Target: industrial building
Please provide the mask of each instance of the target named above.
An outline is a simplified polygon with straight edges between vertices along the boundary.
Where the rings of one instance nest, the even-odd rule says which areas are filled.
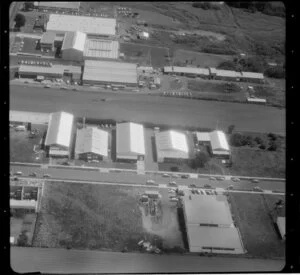
[[[266,99],[258,98],[252,98],[248,97],[247,100],[248,103],[264,104],[268,103],[267,102],[267,101]]]
[[[27,65],[20,65],[18,72],[19,77],[24,78],[35,78],[38,76],[43,76],[45,79],[62,78],[64,71],[63,67],[52,66],[52,67],[37,66]]]
[[[229,145],[227,141],[225,133],[221,131],[217,130],[214,131],[210,133],[210,138],[212,153],[215,156],[223,157],[231,155],[230,154],[230,150]]]
[[[15,209],[29,209],[36,210],[37,205],[37,201],[35,200],[22,200],[10,199],[10,208]]]
[[[135,161],[144,159],[145,153],[145,144],[144,129],[143,125],[130,122],[125,123],[118,123],[116,129],[116,160]]]
[[[83,56],[84,60],[92,59],[95,60],[100,60],[98,59],[105,60],[118,59],[119,55],[119,43],[117,40],[99,39],[95,39],[89,38],[87,39],[86,39]]]
[[[180,160],[189,158],[189,151],[187,139],[186,135],[183,133],[171,130],[167,131],[161,132],[156,132],[155,134],[155,138],[157,153],[157,161],[159,162]]]
[[[64,157],[69,157],[72,134],[73,122],[74,118],[73,115],[65,112],[57,112],[55,113],[51,113],[49,120],[47,133],[45,141],[45,145],[49,148],[49,156]]]
[[[185,67],[171,66],[167,66],[169,67],[164,67],[164,73],[173,75],[173,74],[182,76],[195,77],[209,78],[210,75],[209,70],[210,69],[202,68]]]
[[[46,2],[40,1],[42,2],[34,2],[35,9],[36,8],[40,10],[44,10],[44,9],[56,11],[58,10],[61,11],[69,11],[78,12],[80,8],[80,2]]]
[[[138,80],[137,73],[136,64],[129,63],[125,63],[109,61],[103,61],[85,60],[84,65],[84,70],[82,80],[84,85],[109,85],[107,84],[118,86],[121,88],[127,87],[136,87]]]
[[[249,72],[241,72],[242,76],[241,75],[241,80],[246,82],[263,83],[264,81],[264,77],[263,73]]]
[[[42,36],[41,40],[40,41],[40,45],[41,49],[45,50],[49,50],[53,51],[54,49],[54,42],[56,37],[55,33],[47,32],[45,32]]]
[[[218,80],[235,81],[240,81],[242,76],[241,72],[232,71],[228,70],[221,70],[217,69],[216,72],[214,79]]]
[[[197,195],[186,195],[183,196],[183,212],[185,221],[189,247],[190,252],[204,252],[232,254],[240,254],[245,253],[240,235],[238,230],[234,225],[226,196],[220,195],[215,196]]]
[[[153,67],[142,66],[138,66],[137,69],[138,73],[153,73],[154,70]]]
[[[210,138],[210,133],[208,132],[195,132],[196,142],[196,143],[201,144],[210,144],[211,139]]]
[[[61,50],[62,52],[62,59],[72,61],[82,61],[83,59],[83,54],[85,46],[86,38],[86,34],[81,32],[76,31],[78,32],[68,32],[66,33],[63,41]]]
[[[77,129],[76,141],[75,150],[75,158],[87,161],[96,160],[101,160],[108,156],[108,132],[94,127],[86,127],[88,128]]]
[[[85,16],[64,15],[60,14],[50,14],[48,23],[47,24],[47,31],[56,33],[57,34],[64,34],[67,32],[76,32],[74,31],[82,32],[89,36],[96,37],[114,37],[116,33],[116,19],[112,18],[91,17]]]

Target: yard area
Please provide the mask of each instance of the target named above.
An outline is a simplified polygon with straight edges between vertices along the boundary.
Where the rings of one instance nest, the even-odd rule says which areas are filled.
[[[30,246],[31,245],[35,227],[36,215],[33,210],[21,209],[11,209],[10,228],[10,236],[15,238],[15,244],[23,246],[29,245]]]
[[[250,194],[229,193],[229,200],[234,221],[239,229],[240,230],[243,242],[248,254],[252,256],[268,258],[285,257],[285,242],[283,242],[277,232],[270,213],[272,209],[268,207],[268,202],[271,204],[279,199],[279,198],[284,200],[284,196],[276,196],[276,198],[272,195]]]
[[[169,237],[171,237],[168,230],[171,225],[173,229],[170,214],[173,210],[167,210],[163,207],[170,207],[162,201],[164,215],[162,221],[166,220],[160,228],[149,228],[145,229],[143,222],[142,213],[140,210],[139,196],[145,191],[145,188],[133,188],[113,186],[81,184],[53,183],[49,182],[45,187],[41,210],[38,217],[36,234],[32,245],[40,247],[68,247],[76,249],[93,249],[119,251],[126,249],[129,251],[139,251],[138,241],[143,240],[165,242],[170,245]],[[175,246],[180,242],[176,238]]]
[[[44,162],[45,158],[45,153],[36,153],[33,151],[35,144],[38,151],[39,145],[43,137],[44,131],[46,131],[47,127],[46,125],[32,125],[32,129],[37,129],[41,132],[31,139],[30,136],[30,132],[26,131],[16,131],[12,128],[10,128],[10,162],[32,162],[39,163]]]

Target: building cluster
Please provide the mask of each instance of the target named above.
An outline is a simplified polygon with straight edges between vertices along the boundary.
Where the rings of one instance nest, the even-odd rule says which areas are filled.
[[[214,68],[198,68],[188,67],[170,66],[166,66],[163,70],[165,74],[177,75],[191,77],[199,77],[209,79],[223,80],[230,81],[240,81],[260,83],[264,83],[264,76],[262,73],[248,72],[240,72],[228,70],[221,70]]]
[[[183,210],[184,216],[189,249],[190,252],[203,252],[214,253],[237,254],[241,254],[245,253],[240,234],[238,230],[235,226],[232,218],[228,202],[226,196],[221,195],[213,196],[205,196],[189,195],[185,194],[182,199],[183,203]]]

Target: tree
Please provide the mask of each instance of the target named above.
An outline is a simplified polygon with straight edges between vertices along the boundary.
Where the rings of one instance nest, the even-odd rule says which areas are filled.
[[[276,151],[278,148],[278,143],[275,141],[271,141],[269,147],[268,146],[268,151]]]
[[[243,142],[247,144],[246,145],[253,147],[255,145],[254,142],[254,138],[253,140],[252,136],[246,136],[244,140],[246,140]]]
[[[262,138],[258,137],[255,137],[254,141],[259,145],[263,143],[263,142]]]
[[[271,133],[269,133],[268,136],[272,141],[275,141],[277,138],[275,134]]]
[[[230,125],[228,128],[227,132],[228,134],[232,134],[233,130],[235,129],[235,125]]]
[[[243,145],[242,143],[243,141],[243,136],[239,133],[235,133],[231,136],[230,141],[230,143],[232,146],[239,147]]]
[[[22,14],[17,14],[15,18],[15,27],[18,28],[23,27],[25,25],[26,21],[26,19],[24,15]]]
[[[33,9],[34,7],[34,3],[32,2],[25,2],[24,5],[24,9],[25,11],[29,11]]]
[[[195,159],[193,159],[191,165],[193,169],[199,168],[203,168],[208,161],[209,161],[209,157],[204,153],[202,152],[200,152],[196,154]]]

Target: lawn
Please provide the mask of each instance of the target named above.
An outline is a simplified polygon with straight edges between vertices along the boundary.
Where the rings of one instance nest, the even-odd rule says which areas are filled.
[[[49,182],[45,187],[43,199],[38,219],[36,234],[34,240],[34,246],[43,247],[69,247],[77,249],[96,249],[101,250],[122,251],[125,247],[130,251],[135,251],[139,250],[137,243],[141,240],[147,240],[151,242],[155,239],[161,241],[161,237],[153,232],[149,233],[144,229],[143,224],[142,213],[139,208],[138,195],[144,192],[144,188],[135,188],[81,184],[53,183]]]
[[[285,107],[285,96],[286,98],[285,88],[281,89],[272,87],[262,86],[255,86],[254,89],[254,94],[256,97],[263,98],[267,99],[267,102],[275,105]]]
[[[241,233],[243,243],[249,255],[257,257],[270,258],[281,257],[285,257],[285,243],[281,241],[271,218],[269,209],[266,202],[272,195],[250,194],[229,193],[229,200],[234,220]],[[280,198],[285,199],[282,195]]]

